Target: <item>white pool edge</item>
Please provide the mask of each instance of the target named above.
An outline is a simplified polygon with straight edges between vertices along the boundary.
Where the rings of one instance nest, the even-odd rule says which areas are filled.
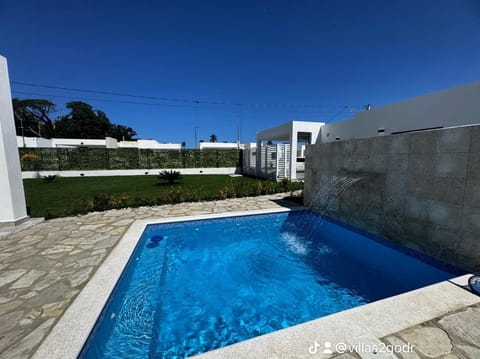
[[[224,358],[271,358],[312,357],[319,358],[318,354],[309,354],[309,348],[316,342],[322,344],[326,341],[333,343],[344,342],[365,334],[369,334],[379,338],[434,318],[446,313],[480,302],[480,298],[455,284],[466,285],[469,275],[456,278],[344,311],[244,341],[196,356],[203,359]],[[252,215],[289,212],[289,208],[272,208],[260,210],[165,218],[156,218],[134,221],[96,272],[56,324],[31,358],[37,359],[62,359],[77,358],[133,252],[147,225]]]
[[[201,354],[195,357],[199,359],[234,359],[253,358],[260,359],[283,358],[327,358],[332,355],[323,355],[324,343],[329,342],[333,350],[338,343],[353,344],[361,337],[369,337],[382,338],[419,324],[432,320],[446,314],[480,302],[480,297],[475,295],[453,283],[465,285],[470,274],[459,277],[364,305],[350,309],[294,326]]]
[[[43,359],[47,358],[52,359],[56,358],[60,359],[77,358],[81,350],[103,309],[108,299],[130,258],[139,240],[147,225],[154,224],[169,223],[230,217],[289,212],[289,208],[272,208],[268,209],[189,216],[156,218],[134,221],[95,273],[55,325],[32,357],[33,358]]]

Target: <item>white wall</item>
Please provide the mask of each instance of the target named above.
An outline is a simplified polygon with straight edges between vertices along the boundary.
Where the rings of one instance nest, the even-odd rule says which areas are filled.
[[[32,137],[25,137],[25,145],[30,148],[47,147],[74,148],[81,146],[99,148],[129,148],[152,149],[166,149],[179,150],[182,148],[180,143],[160,143],[155,140],[122,141],[118,142],[115,138],[107,137],[104,139],[76,139],[54,138],[50,140],[48,139]],[[23,147],[23,136],[17,136],[17,147]]]
[[[82,171],[78,170],[72,171],[26,171],[22,172],[22,178],[26,179],[39,178],[49,175],[56,175],[62,177],[81,177],[82,175],[87,177],[98,176],[121,176],[144,175],[157,175],[164,170],[174,170],[186,175],[199,174],[204,174],[227,175],[241,173],[240,168],[232,167],[225,167],[223,168],[177,168],[155,169],[142,169],[120,170],[88,170]]]
[[[200,150],[205,149],[235,149],[239,148],[243,149],[244,145],[243,144],[239,144],[236,142],[230,142],[226,143],[218,142],[213,143],[211,142],[200,142],[199,144],[199,148]]]
[[[297,157],[304,158],[305,156],[306,145],[302,145],[298,148],[297,149]]]
[[[447,127],[480,123],[480,82],[472,83],[425,95],[358,113],[354,119],[337,122],[323,126],[321,130],[321,139],[317,142],[333,142],[338,137],[342,140],[353,138],[364,138],[379,136],[378,129],[384,129],[384,135],[399,132],[440,127]]]
[[[25,147],[30,148],[49,148],[54,147],[53,142],[52,140],[43,138],[31,137],[27,137],[17,136],[17,146],[20,147],[24,147],[24,140],[25,142]]]
[[[82,146],[91,147],[101,147],[105,148],[106,146],[106,140],[104,139],[72,139],[56,138],[52,138],[53,143],[55,148],[56,147],[78,147]]]
[[[108,137],[108,135],[105,139],[105,142],[106,148],[118,148],[119,144],[116,138]]]
[[[320,133],[320,128],[325,124],[321,122],[301,121],[292,121],[260,132],[256,134],[257,140],[285,141],[289,141],[290,135],[294,132],[302,132],[311,133],[311,143],[316,143],[318,137]]]
[[[179,150],[182,148],[180,143],[160,143],[155,140],[137,140],[137,144],[138,148],[145,149],[162,149]]]
[[[6,58],[0,56],[0,226],[13,225],[27,218],[24,192],[21,172],[19,155],[17,146],[15,125],[12,104],[9,78]]]
[[[119,141],[117,145],[119,149],[120,148],[138,148],[138,146],[137,141]]]
[[[245,144],[245,147],[242,154],[242,173],[248,175],[255,176],[256,174],[256,143],[247,143],[249,144]]]

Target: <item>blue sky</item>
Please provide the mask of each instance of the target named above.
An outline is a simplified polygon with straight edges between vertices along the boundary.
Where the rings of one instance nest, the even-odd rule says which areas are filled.
[[[241,124],[241,142],[254,141],[256,132],[292,120],[305,120],[329,122],[350,117],[368,103],[376,106],[478,80],[480,73],[480,4],[479,0],[369,1],[324,0],[320,1],[109,1],[35,1],[1,0],[0,5],[0,54],[8,58],[11,81],[172,99],[157,100],[31,87],[12,84],[13,95],[22,98],[49,98],[57,104],[61,113],[66,101],[81,99],[106,112],[111,121],[133,127],[141,138],[154,138],[162,142],[187,142],[188,148],[194,144],[194,127],[198,126],[198,139],[208,140],[210,134],[215,133],[220,141],[237,139],[237,124]]]

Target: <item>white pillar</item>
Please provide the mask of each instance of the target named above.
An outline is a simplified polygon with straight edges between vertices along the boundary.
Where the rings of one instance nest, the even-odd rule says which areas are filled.
[[[262,165],[261,161],[262,139],[257,137],[256,144],[256,177],[260,177],[261,175]]]
[[[279,151],[280,145],[278,144],[276,144],[276,161],[275,170],[276,168],[275,178],[278,179],[280,173],[279,172],[279,165],[280,153],[280,149]]]
[[[20,162],[16,139],[16,133],[13,112],[8,71],[6,58],[0,56],[0,227],[13,226],[27,218],[25,199],[21,171]]]
[[[295,180],[297,179],[296,172],[296,165],[297,151],[297,147],[298,133],[293,123],[292,126],[290,134],[290,142],[291,146],[290,151],[290,180]]]

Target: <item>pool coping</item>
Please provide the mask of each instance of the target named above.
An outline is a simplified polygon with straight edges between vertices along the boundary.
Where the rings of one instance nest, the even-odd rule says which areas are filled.
[[[446,313],[480,302],[480,297],[473,294],[464,288],[467,284],[469,274],[347,310],[257,337],[198,355],[201,359],[226,358],[270,358],[274,356],[281,357],[319,357],[308,350],[318,342],[323,348],[323,343],[327,341],[333,343],[346,342],[357,337],[368,334],[379,338],[432,319]],[[55,359],[77,358],[88,338],[147,225],[264,214],[290,212],[290,208],[272,208],[259,210],[164,218],[153,218],[134,221],[90,280],[58,321],[32,357],[36,359],[50,358]]]

